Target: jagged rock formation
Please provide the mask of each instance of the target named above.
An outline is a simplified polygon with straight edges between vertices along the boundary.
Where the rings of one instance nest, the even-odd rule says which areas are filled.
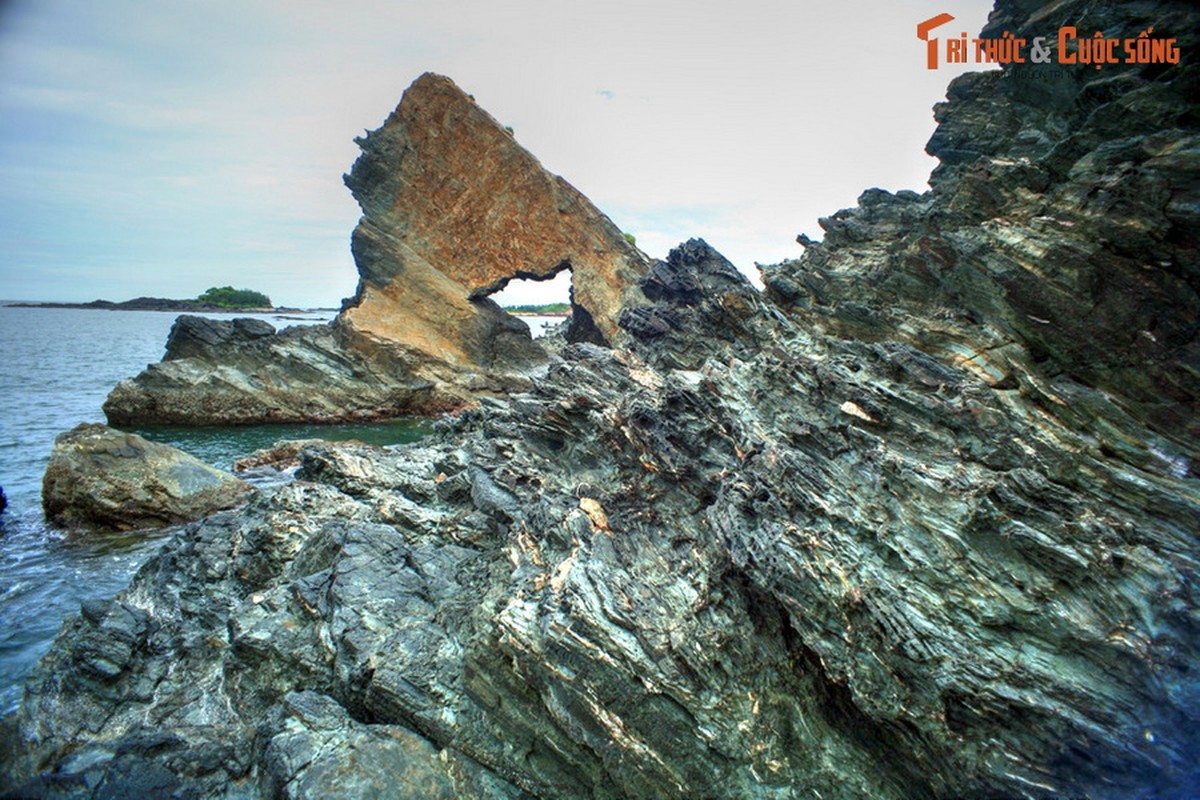
[[[561,178],[549,173],[501,126],[447,78],[428,73],[416,80],[381,128],[358,140],[363,152],[345,180],[364,212],[351,243],[360,278],[357,293],[331,326],[287,330],[274,337],[266,324],[243,319],[232,325],[181,316],[163,361],[115,388],[103,407],[111,424],[164,423],[188,424],[358,420],[437,411],[467,403],[480,394],[501,394],[527,388],[548,357],[523,324],[486,298],[514,278],[548,279],[565,269],[571,269],[573,314],[568,339],[606,344],[620,335],[616,322],[620,308],[640,302],[637,283],[646,270],[645,257],[585,198]]]
[[[1176,67],[1070,72],[1038,111],[1021,98],[1042,88],[991,76],[958,79],[933,145],[944,159],[928,196],[867,193],[860,208],[829,221],[830,237],[800,261],[770,269],[762,296],[703,241],[688,242],[644,275],[641,301],[619,312],[620,348],[567,344],[534,388],[445,418],[427,441],[397,450],[319,443],[301,450],[298,481],[181,531],[114,602],[84,608],[34,675],[6,740],[7,784],[30,796],[126,795],[152,781],[165,792],[207,797],[311,797],[376,791],[396,797],[537,798],[1189,798],[1200,781],[1200,633],[1196,573],[1200,503],[1193,422],[1196,285],[1196,68]],[[1142,4],[1001,3],[989,29],[1031,33],[1082,20],[1117,36],[1147,28]],[[1192,6],[1156,4],[1152,23],[1193,53],[1200,26]],[[1118,340],[1117,314],[1161,341],[1139,379]],[[1154,133],[1126,142],[1122,123],[1129,102]],[[1087,203],[1101,203],[1112,225],[1077,239],[1070,232],[1093,221]],[[1173,293],[1152,325],[1139,317],[1158,285]],[[1110,274],[1125,282],[1131,308],[1115,304],[1104,287]],[[1139,252],[1145,273],[1132,285],[1120,253]],[[1114,351],[1107,357],[1079,346],[1084,339]],[[1050,309],[1030,305],[1045,291]]]
[[[430,380],[416,378],[405,363],[398,363],[386,349],[370,355],[348,347],[334,326],[289,327],[277,333],[269,323],[251,319],[225,321],[184,315],[178,318],[170,333],[163,362],[152,364],[134,379],[121,382],[109,395],[103,408],[111,425],[130,425],[146,423],[201,424],[242,424],[295,421],[325,422],[356,421],[392,417],[416,410],[434,410],[451,404]]]
[[[617,335],[617,317],[622,306],[639,301],[636,284],[645,271],[645,258],[600,211],[563,179],[551,174],[502,127],[449,79],[429,72],[416,80],[381,128],[358,140],[363,151],[345,180],[364,212],[351,245],[361,278],[357,295],[338,323],[359,336],[437,355],[449,365],[486,363],[496,335],[512,322],[484,298],[515,278],[549,279],[564,269],[571,268],[573,317],[569,340],[605,343]]]
[[[47,519],[60,526],[123,530],[159,527],[191,521],[245,501],[251,485],[207,465],[183,451],[101,425],[83,424],[57,437],[43,479],[42,501]]]
[[[1196,230],[1200,223],[1200,155],[1195,106],[1200,77],[1183,63],[1097,69],[1028,63],[1000,71],[965,74],[950,85],[947,102],[934,109],[940,124],[927,149],[940,159],[928,193],[866,191],[858,205],[821,220],[825,240],[808,246],[804,258],[765,269],[770,297],[830,334],[850,338],[903,341],[969,370],[983,381],[1031,395],[1056,414],[1066,414],[1091,433],[1110,447],[1140,449],[1142,461],[1188,458],[1200,447],[1200,296]],[[1057,33],[1059,21],[1125,41],[1152,27],[1160,39],[1176,35],[1185,61],[1194,37],[1194,9],[1186,3],[1153,3],[1118,14],[1089,8],[1073,21],[1057,8],[1052,15],[1025,17],[1022,2],[999,8],[982,35],[999,38],[1005,30],[1028,39]],[[1139,445],[1104,427],[1112,403],[1179,442]],[[1080,394],[1075,385],[1102,391]]]

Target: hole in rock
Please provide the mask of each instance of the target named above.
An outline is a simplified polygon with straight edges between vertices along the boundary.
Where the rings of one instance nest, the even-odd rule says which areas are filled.
[[[567,320],[571,313],[571,269],[565,266],[552,277],[544,279],[522,278],[512,278],[503,288],[488,296],[507,312],[517,316],[529,326],[535,338],[544,334],[547,330]]]

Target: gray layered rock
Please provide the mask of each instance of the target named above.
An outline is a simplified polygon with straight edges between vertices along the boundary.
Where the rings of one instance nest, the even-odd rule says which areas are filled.
[[[1081,72],[1039,116],[1004,77],[957,81],[934,143],[949,142],[930,194],[866,193],[861,208],[831,217],[828,237],[802,260],[767,269],[768,292],[760,294],[702,240],[689,241],[646,270],[640,300],[619,312],[620,349],[581,342],[563,347],[535,387],[446,417],[423,443],[394,449],[319,443],[300,448],[297,481],[182,530],[114,601],[86,606],[39,667],[5,736],[4,790],[26,797],[162,792],[201,797],[316,796],[414,785],[459,798],[1085,798],[1111,800],[1191,797],[1200,781],[1200,635],[1196,536],[1200,520],[1193,407],[1195,254],[1200,218],[1187,212],[1196,177],[1188,149],[1197,134],[1196,70],[1188,66]],[[1080,19],[1113,33],[1144,30],[1143,6],[1002,3],[991,24],[1025,33]],[[1096,263],[1129,291],[1131,325],[1159,285],[1173,291],[1148,331],[1173,343],[1146,360],[1141,381],[1115,337],[1120,309]],[[1157,5],[1154,23],[1192,53],[1200,26],[1191,6]],[[1107,228],[1076,239],[1075,227],[1100,224],[1078,209],[1111,194]],[[1141,125],[1160,132],[1125,143],[1121,103],[1135,102]],[[1147,296],[1122,283],[1130,265],[1113,254],[1139,252]],[[1160,169],[1137,153],[1168,137],[1174,168]],[[1041,286],[1055,302],[1036,309]]]
[[[808,246],[803,258],[763,270],[771,298],[830,335],[878,341],[902,341],[965,368],[982,380],[1039,395],[1046,406],[1080,418],[1109,416],[1086,398],[1062,396],[1052,384],[1093,387],[1110,396],[1092,395],[1101,405],[1114,402],[1178,443],[1164,449],[1188,457],[1200,447],[1200,419],[1195,399],[1200,392],[1200,264],[1194,232],[1200,224],[1200,143],[1194,118],[1198,79],[1185,57],[1195,43],[1194,8],[1188,3],[1159,3],[1122,13],[1071,2],[1047,15],[1029,13],[1026,3],[1000,3],[982,35],[999,38],[1005,30],[1030,40],[1056,32],[1060,23],[1100,30],[1109,38],[1132,40],[1151,27],[1159,40],[1175,36],[1184,60],[1177,64],[1069,68],[1033,63],[962,75],[950,84],[947,101],[934,109],[940,123],[926,150],[940,159],[927,194],[867,190],[857,205],[821,220],[825,240]],[[1123,439],[1115,431],[1091,430],[1100,441]]]
[[[57,437],[43,480],[42,500],[46,517],[53,523],[68,527],[86,527],[122,530],[163,526],[194,520],[241,503],[252,489],[248,484],[207,465],[183,451],[101,425],[85,423]]]
[[[128,786],[131,759],[181,790],[214,797],[236,785],[245,796],[304,796],[411,774],[454,797],[979,797],[1181,797],[1196,777],[1195,603],[1188,588],[1200,499],[1194,480],[1133,464],[1036,411],[1016,392],[996,389],[907,345],[825,338],[772,309],[709,247],[694,240],[650,272],[646,287],[652,305],[622,318],[636,342],[628,351],[571,344],[536,391],[448,418],[426,443],[397,449],[323,443],[301,449],[298,481],[257,499],[243,514],[221,514],[183,531],[113,603],[84,610],[32,678],[11,735],[10,780],[32,794],[86,795],[86,785]]]
[[[270,422],[315,422],[364,421],[447,407],[445,399],[436,395],[431,381],[413,376],[412,365],[386,352],[369,352],[348,345],[336,329],[330,324],[287,328],[277,333],[269,323],[251,319],[221,321],[187,315],[179,317],[170,332],[164,361],[149,365],[141,375],[116,385],[103,405],[110,424],[248,424]]]

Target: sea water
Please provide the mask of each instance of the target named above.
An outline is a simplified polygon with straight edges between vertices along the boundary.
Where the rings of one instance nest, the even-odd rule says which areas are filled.
[[[160,359],[176,312],[156,312],[0,307],[0,483],[8,499],[8,508],[0,514],[0,714],[12,709],[20,699],[21,683],[50,644],[65,618],[78,611],[81,600],[113,596],[158,548],[165,533],[71,533],[51,528],[41,510],[41,480],[56,436],[83,422],[105,422],[101,406],[110,388]],[[174,445],[217,467],[228,469],[235,459],[285,438],[357,439],[383,445],[414,441],[428,429],[425,421],[401,420],[386,423],[329,426],[289,425],[184,428],[160,427],[131,429],[152,440]],[[302,320],[282,319],[273,315],[253,315],[277,326],[323,323],[333,316],[329,313],[305,313]]]

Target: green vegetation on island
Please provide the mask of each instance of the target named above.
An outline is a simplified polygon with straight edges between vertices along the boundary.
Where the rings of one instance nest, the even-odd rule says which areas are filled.
[[[505,306],[505,310],[510,313],[519,314],[542,315],[570,315],[570,304],[566,302],[557,302],[555,303]]]
[[[263,293],[247,289],[235,289],[229,285],[222,287],[211,287],[197,298],[196,302],[200,304],[213,305],[225,308],[269,308],[274,306],[269,297]]]

